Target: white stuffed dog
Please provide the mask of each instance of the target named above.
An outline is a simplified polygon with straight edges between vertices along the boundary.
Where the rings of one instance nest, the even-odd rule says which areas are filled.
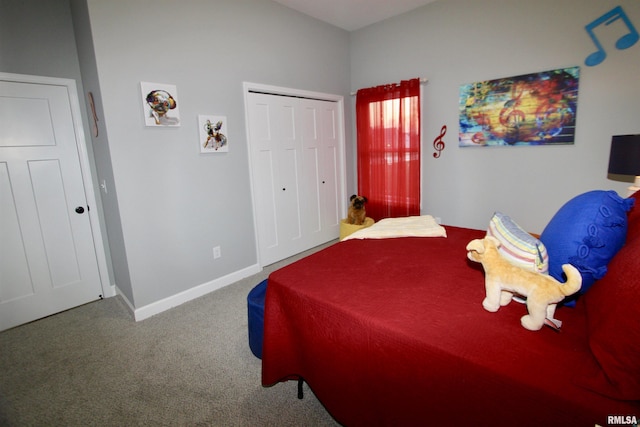
[[[482,263],[485,273],[485,280],[486,296],[482,304],[487,311],[496,312],[500,307],[509,304],[514,294],[527,297],[526,302],[529,314],[521,317],[521,323],[524,328],[531,330],[540,330],[545,323],[545,319],[549,319],[558,327],[562,323],[554,319],[556,304],[566,297],[580,290],[582,283],[582,277],[579,271],[569,263],[561,266],[568,279],[565,284],[560,283],[551,276],[527,270],[512,264],[501,255],[498,250],[500,243],[495,237],[488,236],[483,239],[477,239],[470,242],[467,246],[467,256],[471,261]]]

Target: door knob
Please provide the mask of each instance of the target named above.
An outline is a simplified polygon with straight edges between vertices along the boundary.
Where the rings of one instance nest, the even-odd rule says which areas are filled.
[[[81,206],[80,206],[75,209],[76,214],[77,213],[80,214],[84,213],[85,209]]]

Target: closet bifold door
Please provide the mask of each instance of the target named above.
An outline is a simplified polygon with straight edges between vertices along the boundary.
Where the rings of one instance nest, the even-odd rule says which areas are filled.
[[[339,234],[340,204],[338,200],[339,170],[339,155],[338,110],[335,102],[251,92],[247,95],[248,124],[255,210],[260,263],[265,266],[336,238]]]
[[[310,245],[315,246],[326,242],[339,235],[339,227],[340,217],[338,197],[339,192],[338,187],[339,174],[338,165],[339,141],[338,132],[337,107],[336,102],[316,100],[303,100],[300,112],[302,120],[303,144],[303,153],[304,203],[307,208],[306,214],[303,218],[304,230],[308,233]]]
[[[301,171],[301,152],[302,144],[301,137],[297,131],[297,99],[288,97],[251,93],[249,97],[249,120],[251,144],[251,161],[259,251],[262,265],[267,265],[304,250],[302,223],[302,206],[300,202],[300,186],[298,181]]]

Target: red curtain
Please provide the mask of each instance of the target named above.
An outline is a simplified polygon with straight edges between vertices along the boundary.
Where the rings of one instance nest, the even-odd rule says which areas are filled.
[[[377,221],[383,218],[420,215],[420,80],[416,78],[396,84],[386,85],[358,90],[356,102],[358,181],[358,194],[367,197],[367,215]]]

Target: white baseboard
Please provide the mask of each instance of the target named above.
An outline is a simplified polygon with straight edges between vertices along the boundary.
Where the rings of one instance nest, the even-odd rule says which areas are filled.
[[[116,294],[115,296],[120,296],[127,306],[132,314],[136,313],[135,312],[135,309],[133,304],[129,300],[126,296],[117,286],[118,285],[113,285],[115,286]]]
[[[141,321],[175,307],[219,289],[234,283],[246,277],[259,273],[263,269],[257,264],[256,264],[209,282],[199,285],[187,290],[166,298],[139,308],[135,308],[122,292],[118,292],[134,315],[135,321]]]

